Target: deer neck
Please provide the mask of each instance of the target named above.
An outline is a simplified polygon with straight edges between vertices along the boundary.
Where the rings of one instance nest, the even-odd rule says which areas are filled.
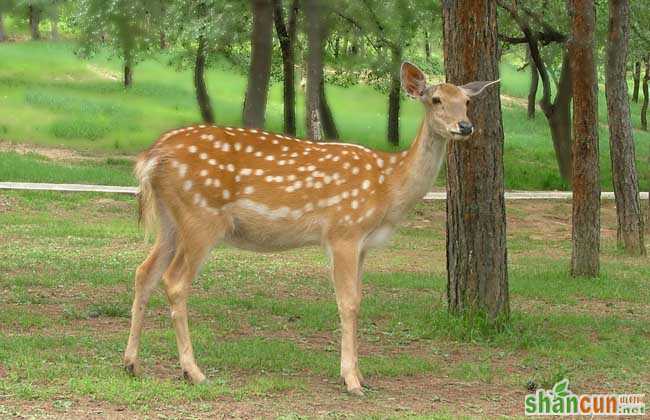
[[[403,159],[403,163],[393,178],[393,199],[388,212],[388,219],[396,222],[405,217],[408,211],[427,193],[431,190],[446,153],[447,140],[439,136],[432,130],[424,118],[416,137],[406,155]]]

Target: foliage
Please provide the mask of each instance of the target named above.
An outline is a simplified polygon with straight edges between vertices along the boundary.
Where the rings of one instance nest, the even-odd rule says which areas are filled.
[[[87,57],[97,52],[103,47],[107,47],[127,65],[134,65],[150,54],[157,42],[158,33],[156,29],[161,23],[159,15],[151,11],[160,10],[160,0],[141,0],[137,1],[123,0],[78,0],[76,9],[71,18],[71,23],[79,32],[80,47],[78,51],[81,56]]]

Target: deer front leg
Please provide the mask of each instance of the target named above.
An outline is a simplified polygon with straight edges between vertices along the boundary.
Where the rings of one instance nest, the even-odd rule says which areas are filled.
[[[356,395],[363,395],[361,384],[362,379],[358,369],[358,362],[357,321],[361,299],[361,288],[359,271],[360,255],[359,245],[355,243],[340,243],[330,245],[332,262],[332,275],[341,323],[341,376],[345,382],[347,391]]]

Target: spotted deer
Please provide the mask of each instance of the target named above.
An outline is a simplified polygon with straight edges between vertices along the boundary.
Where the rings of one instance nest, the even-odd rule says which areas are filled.
[[[137,268],[130,334],[124,357],[126,370],[136,375],[139,371],[138,352],[145,308],[151,293],[161,278],[170,304],[183,376],[195,384],[207,379],[195,362],[188,326],[187,300],[191,284],[212,247],[221,242],[240,248],[261,252],[271,252],[311,245],[323,245],[331,259],[331,271],[341,323],[341,352],[340,373],[350,393],[362,395],[363,378],[357,364],[357,322],[362,292],[361,282],[362,266],[368,249],[384,243],[413,206],[431,188],[444,156],[448,140],[463,141],[471,137],[474,129],[466,116],[468,101],[494,82],[473,82],[463,86],[449,84],[427,85],[424,73],[411,63],[404,63],[401,68],[402,85],[407,94],[424,105],[425,114],[417,135],[409,149],[400,153],[387,153],[352,144],[311,142],[261,130],[200,125],[169,131],[138,157],[135,171],[140,187],[141,218],[148,224],[157,226],[157,239],[147,259]]]

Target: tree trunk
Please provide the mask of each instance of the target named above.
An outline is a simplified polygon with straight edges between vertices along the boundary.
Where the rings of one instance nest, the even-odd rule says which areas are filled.
[[[646,131],[648,131],[647,116],[647,112],[649,101],[650,101],[648,84],[650,81],[650,55],[646,57],[645,64],[645,75],[643,79],[642,87],[643,95],[643,101],[641,111],[641,128]]]
[[[607,49],[606,76],[606,95],[607,101],[613,186],[615,195],[618,226],[617,231],[618,245],[624,248],[628,255],[645,255],[643,216],[640,203],[635,156],[635,147],[631,124],[626,70],[629,36],[629,16],[630,10],[628,0],[609,0],[609,25]]]
[[[194,83],[197,101],[203,121],[212,124],[215,120],[210,98],[205,82],[204,76],[205,64],[205,53],[206,41],[202,34],[198,39],[198,45],[194,73]]]
[[[58,29],[59,21],[59,12],[58,8],[56,4],[53,5],[54,10],[52,10],[50,18],[51,24],[51,38],[54,42],[59,40],[59,27]]]
[[[635,62],[633,77],[633,95],[632,100],[636,103],[638,103],[639,90],[640,80],[641,68],[641,64],[640,60]]]
[[[128,89],[132,86],[133,79],[132,81],[133,73],[132,64],[131,59],[127,58],[124,63],[123,86]]]
[[[427,29],[424,29],[424,47],[425,57],[427,61],[429,61],[431,56],[431,50],[429,36]]]
[[[2,42],[6,41],[6,34],[4,24],[4,17],[2,13],[2,11],[0,11],[0,42]]]
[[[243,121],[245,127],[263,128],[264,124],[271,65],[272,41],[273,15],[273,6],[270,0],[252,0],[253,12],[253,26],[251,38],[251,61],[248,79],[248,85],[244,104]]]
[[[552,104],[548,98],[550,95],[550,86],[548,89],[549,93],[544,93],[540,105],[544,114],[548,121],[559,170],[561,177],[568,183],[572,183],[572,148],[571,125],[571,110],[572,88],[570,64],[571,60],[569,54],[565,54],[563,59],[562,68],[555,98]]]
[[[323,71],[322,51],[323,31],[321,19],[321,0],[305,0],[305,12],[307,29],[308,45],[307,74],[306,109],[306,116],[307,137],[314,140],[318,141],[322,140],[320,115],[320,88]]]
[[[292,135],[296,135],[295,106],[295,67],[294,48],[296,33],[296,22],[299,5],[299,0],[293,0],[287,25],[285,27],[283,7],[281,0],[274,0],[274,18],[276,31],[280,44],[283,66],[283,95],[284,105],[283,109],[284,113],[284,133]]]
[[[572,35],[569,44],[569,52],[572,58],[571,62],[572,86],[574,94],[573,133],[573,207],[571,276],[597,276],[599,272],[600,226],[600,201],[597,87],[597,79],[594,55],[595,39],[595,8],[593,0],[570,0],[569,5]]]
[[[400,48],[391,48],[391,79],[388,102],[389,102],[388,111],[388,118],[387,135],[389,144],[395,146],[399,146],[399,119],[401,94],[400,68],[402,56],[402,52]]]
[[[498,327],[509,315],[505,205],[504,199],[503,148],[504,137],[498,88],[490,88],[483,96],[474,100],[469,106],[469,118],[478,129],[472,138],[466,142],[450,142],[447,164],[447,267],[448,275],[447,294],[450,313],[457,314],[484,315]],[[443,0],[444,56],[447,81],[458,85],[477,80],[495,80],[499,78],[496,3],[492,0]]]
[[[31,39],[34,41],[40,40],[41,38],[39,27],[40,23],[40,10],[36,7],[31,4],[28,8],[28,15],[29,23],[31,34]]]
[[[323,131],[324,138],[328,140],[334,140],[339,138],[339,134],[329,105],[326,97],[325,86],[325,80],[324,76],[321,76],[319,91],[319,113]]]
[[[531,80],[529,88],[527,108],[527,113],[528,119],[535,119],[536,103],[537,92],[539,81],[539,73],[536,66],[532,61],[530,57],[530,48],[528,51],[528,59],[530,70]]]

